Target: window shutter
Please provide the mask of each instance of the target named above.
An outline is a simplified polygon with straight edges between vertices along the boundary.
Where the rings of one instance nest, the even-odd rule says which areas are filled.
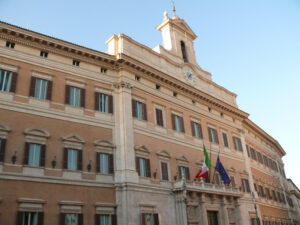
[[[112,95],[108,95],[108,106],[109,104],[108,112],[112,114],[113,114],[113,96]]]
[[[68,149],[66,148],[64,148],[63,163],[63,169],[67,169],[68,165]]]
[[[228,147],[229,145],[228,146],[228,141],[226,133],[222,133],[223,136],[224,146]]]
[[[236,151],[237,149],[236,140],[235,142],[236,137],[233,137],[234,147]]]
[[[1,142],[0,149],[0,162],[4,162],[5,154],[6,143],[6,139],[0,139],[0,144]]]
[[[94,107],[95,107],[95,111],[99,111],[99,93],[95,92],[94,95],[95,95],[94,102],[95,100],[94,104],[95,102]]]
[[[243,151],[242,142],[241,144],[241,140],[242,139],[238,138],[238,142],[240,147],[240,151]]]
[[[198,124],[199,137],[202,138],[203,138],[202,128],[201,124]]]
[[[173,130],[176,130],[175,121],[175,116],[176,115],[172,114],[171,113],[172,125]]]
[[[29,151],[30,144],[26,142],[25,145],[24,155],[23,162],[24,165],[28,165]]]
[[[22,225],[23,223],[23,212],[18,211],[17,213],[16,220],[16,225]]]
[[[157,125],[163,126],[163,121],[162,110],[156,108],[155,111],[156,109],[156,119]]]
[[[100,214],[95,214],[95,225],[100,225]]]
[[[146,214],[144,213],[142,213],[141,217],[142,215],[142,225],[147,225],[146,222]]]
[[[191,123],[192,136],[195,137],[194,123],[192,120]]]
[[[254,186],[256,192],[257,190],[257,186],[254,182]]]
[[[117,216],[115,215],[111,215],[112,225],[117,225]]]
[[[53,82],[51,81],[47,81],[47,92],[46,99],[50,101],[51,101],[52,95],[52,90]]]
[[[17,80],[18,74],[15,72],[12,73],[12,78],[11,82],[10,91],[11,92],[15,93],[16,91]]]
[[[190,174],[189,167],[186,167],[186,179],[189,180],[190,180]]]
[[[43,225],[44,221],[44,213],[42,212],[38,212],[38,218],[37,225]]]
[[[150,163],[150,159],[145,159],[146,173],[146,177],[151,177],[151,172]]]
[[[159,225],[159,219],[158,214],[153,214],[154,221],[154,225]]]
[[[77,168],[78,170],[82,170],[82,152],[83,151],[79,150],[76,152],[78,153],[77,162]]]
[[[60,225],[65,225],[65,213],[60,213]]]
[[[250,181],[246,180],[247,190],[247,192],[250,192],[249,182]]]
[[[214,129],[214,131],[216,139],[216,143],[219,144],[219,142],[217,130]]]
[[[178,178],[181,179],[182,179],[181,168],[181,166],[178,166]]]
[[[41,145],[41,150],[40,161],[40,165],[41,167],[45,167],[45,159],[46,149],[46,145]]]
[[[168,167],[166,162],[161,162],[161,166],[162,176],[162,180],[168,180],[169,179],[168,174]]]
[[[180,117],[181,129],[182,132],[184,133],[185,132],[184,123],[183,117]]]
[[[109,159],[109,166],[108,164],[109,168],[109,172],[110,174],[114,174],[114,159],[113,154],[110,154],[108,155]]]
[[[142,103],[143,112],[142,110],[143,117],[144,118],[142,119],[147,121],[147,107],[145,103]]]
[[[32,97],[34,97],[35,91],[36,78],[35,77],[31,77],[30,86],[29,96]]]
[[[250,157],[249,146],[247,144],[246,147],[248,157]]]
[[[139,157],[136,157],[136,169],[138,173],[139,177],[140,175],[140,170]]]
[[[85,106],[85,89],[81,88],[80,91],[80,106],[84,108]]]
[[[242,191],[245,192],[244,183],[244,179],[242,179],[241,182]]]
[[[65,104],[70,104],[70,86],[68,85],[66,85],[65,92]]]
[[[132,100],[132,116],[135,117],[136,117],[136,102],[133,98]]]
[[[78,214],[78,225],[83,225],[83,214]]]
[[[96,173],[99,173],[100,171],[100,153],[98,152],[96,152]]]
[[[212,142],[212,133],[211,135],[212,129],[210,128],[208,128],[209,137],[209,141]]]

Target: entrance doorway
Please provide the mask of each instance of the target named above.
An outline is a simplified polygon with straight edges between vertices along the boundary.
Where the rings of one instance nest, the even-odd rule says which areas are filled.
[[[207,211],[208,223],[208,225],[218,225],[218,211]]]

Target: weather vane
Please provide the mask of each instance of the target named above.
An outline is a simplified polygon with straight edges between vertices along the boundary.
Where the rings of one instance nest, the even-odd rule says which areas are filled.
[[[171,0],[172,4],[173,16],[174,17],[176,17],[176,12],[174,0]]]

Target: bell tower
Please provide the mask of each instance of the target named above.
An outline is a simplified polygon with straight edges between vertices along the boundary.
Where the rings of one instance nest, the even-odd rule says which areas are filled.
[[[164,11],[164,18],[162,22],[155,28],[162,32],[162,35],[164,48],[182,59],[184,63],[191,63],[197,65],[196,61],[193,41],[197,38],[197,36],[183,19],[180,19],[176,14],[175,7],[173,4],[173,17],[169,19],[168,13]]]

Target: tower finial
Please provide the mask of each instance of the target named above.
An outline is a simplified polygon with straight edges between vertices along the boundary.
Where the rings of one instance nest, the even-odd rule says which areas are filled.
[[[176,12],[174,0],[171,0],[172,4],[173,17],[176,17]]]

